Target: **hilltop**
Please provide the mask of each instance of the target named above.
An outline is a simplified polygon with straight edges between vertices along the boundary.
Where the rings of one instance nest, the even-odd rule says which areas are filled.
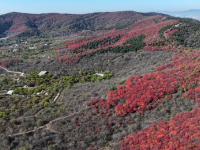
[[[79,32],[85,30],[94,30],[109,29],[122,26],[129,24],[131,24],[145,17],[141,13],[131,12],[116,12],[112,13],[112,12],[99,13],[83,14],[79,15],[75,14],[59,14],[55,13],[47,14],[33,14],[19,13],[15,12],[6,14],[0,16],[0,23],[1,29],[0,34],[1,36],[6,35],[13,35],[30,36],[42,34],[52,34],[61,36],[64,35],[68,35],[72,33]]]
[[[1,37],[8,38],[0,40],[0,88],[0,146],[4,149],[49,149],[53,150],[74,149],[157,149],[199,149],[199,115],[200,89],[199,85],[200,69],[200,55],[199,51],[200,45],[199,35],[200,24],[198,20],[180,18],[158,13],[143,13],[128,11],[130,12],[110,12],[75,15],[71,14],[39,14],[11,13],[0,16]],[[12,94],[6,94],[9,90]]]

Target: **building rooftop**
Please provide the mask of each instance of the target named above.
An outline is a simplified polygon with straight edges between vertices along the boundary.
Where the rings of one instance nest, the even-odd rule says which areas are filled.
[[[41,76],[44,75],[48,73],[47,71],[42,71],[37,75]]]
[[[104,74],[99,73],[95,73],[97,74],[95,75],[104,76]]]
[[[29,49],[37,49],[37,47],[29,47]]]
[[[7,93],[7,94],[12,95],[14,91],[15,90],[9,90]]]

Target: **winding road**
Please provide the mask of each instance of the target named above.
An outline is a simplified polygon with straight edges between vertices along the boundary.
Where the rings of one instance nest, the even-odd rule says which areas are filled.
[[[65,119],[69,117],[73,116],[80,113],[84,111],[85,110],[93,108],[91,107],[86,107],[81,110],[77,112],[70,114],[70,115],[57,118],[44,125],[32,130],[26,132],[13,134],[12,135],[8,135],[9,137],[13,137],[20,136],[34,132],[40,129],[46,129],[53,133],[60,133],[54,129],[53,128],[51,124],[54,122]]]
[[[22,74],[22,72],[10,71],[7,69],[1,66],[0,65],[0,69],[4,69],[6,72],[11,73],[18,74]]]

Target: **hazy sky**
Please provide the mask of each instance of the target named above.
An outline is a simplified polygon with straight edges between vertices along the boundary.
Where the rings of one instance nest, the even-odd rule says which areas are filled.
[[[88,13],[97,12],[124,11],[129,10],[141,12],[160,11],[177,11],[193,9],[200,9],[200,0],[0,0],[0,14],[4,14],[10,12],[16,12],[37,13],[47,13],[51,12],[66,13],[73,13],[77,14]]]

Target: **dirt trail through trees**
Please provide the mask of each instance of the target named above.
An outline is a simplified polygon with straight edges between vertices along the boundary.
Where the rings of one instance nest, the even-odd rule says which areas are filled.
[[[45,129],[49,130],[49,131],[54,133],[58,133],[58,132],[54,130],[51,124],[56,121],[58,121],[72,116],[82,112],[83,111],[88,109],[92,107],[86,107],[81,110],[70,115],[62,117],[57,118],[44,125],[37,128],[33,130],[28,131],[23,133],[18,133],[11,135],[8,136],[10,137],[21,136],[22,135],[31,133],[36,131],[40,129]]]
[[[9,73],[20,74],[24,74],[22,72],[10,71],[7,69],[1,66],[0,67],[0,68],[5,70],[5,71]]]

